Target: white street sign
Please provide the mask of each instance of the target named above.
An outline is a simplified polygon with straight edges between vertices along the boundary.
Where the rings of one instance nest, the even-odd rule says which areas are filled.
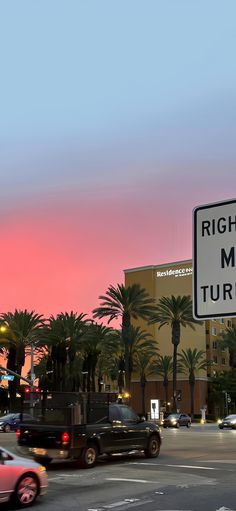
[[[200,320],[225,316],[232,317],[236,316],[236,273],[235,269],[236,265],[236,199],[227,201],[199,206],[193,210],[193,314],[195,318]]]

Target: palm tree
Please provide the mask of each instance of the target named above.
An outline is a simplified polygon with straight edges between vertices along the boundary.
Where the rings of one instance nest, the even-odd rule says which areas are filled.
[[[206,369],[209,364],[206,359],[206,353],[200,349],[198,352],[197,348],[192,349],[188,347],[186,350],[182,350],[178,357],[178,371],[188,375],[189,377],[190,397],[191,409],[191,415],[193,418],[194,412],[194,399],[195,379],[195,375],[198,371]]]
[[[168,409],[168,404],[169,398],[168,396],[169,378],[173,371],[173,367],[172,356],[168,356],[166,355],[164,356],[158,355],[157,359],[156,359],[152,362],[151,369],[151,374],[157,374],[163,377],[163,384],[165,391],[165,395],[166,409]]]
[[[8,352],[7,359],[7,368],[21,375],[22,369],[25,363],[25,359],[26,347],[34,344],[40,335],[40,334],[45,323],[43,316],[37,314],[33,311],[29,312],[26,310],[23,311],[15,309],[14,313],[10,312],[1,314],[0,319],[6,327],[5,332],[1,335],[3,336],[2,340],[7,348]],[[10,408],[14,408],[16,396],[16,390],[20,383],[15,380],[9,382]]]
[[[128,392],[130,389],[130,385],[131,377],[129,365],[129,349],[131,330],[131,320],[140,318],[144,320],[149,320],[153,315],[156,310],[155,300],[151,298],[145,289],[138,284],[134,284],[127,287],[118,284],[117,287],[109,286],[108,290],[105,295],[98,296],[100,300],[102,300],[101,306],[93,310],[94,317],[101,319],[108,316],[108,324],[113,320],[120,318],[122,319],[122,337],[125,348],[125,367],[126,385]]]
[[[70,313],[66,313],[68,312],[58,314],[57,318],[59,322],[60,321],[66,337],[66,344],[67,356],[69,364],[69,370],[72,374],[73,370],[73,364],[76,354],[78,350],[79,344],[83,336],[86,324],[86,314],[82,313],[78,314],[71,311]]]
[[[86,369],[87,376],[84,378],[84,390],[91,391],[95,392],[96,388],[95,378],[98,361],[100,355],[105,346],[107,345],[113,333],[113,329],[105,326],[101,324],[98,324],[92,321],[88,321],[85,326],[84,332],[81,341],[81,351],[84,358],[84,369]],[[99,375],[100,380],[103,375]],[[87,389],[85,389],[86,385]]]
[[[229,350],[230,360],[230,364],[231,368],[236,368],[236,328],[234,325],[231,327],[227,327],[225,331],[221,334],[220,333],[221,338],[219,339],[219,343],[222,348],[228,348]]]
[[[145,350],[139,349],[141,350],[137,350],[134,360],[134,369],[139,373],[141,389],[141,398],[142,408],[141,412],[145,417],[145,390],[147,381],[147,377],[151,374],[152,374],[151,365],[151,361],[154,354],[152,351]]]
[[[171,326],[173,351],[173,408],[176,412],[176,389],[177,367],[177,351],[181,336],[181,327],[189,327],[195,330],[194,323],[201,323],[192,317],[192,300],[190,296],[178,296],[176,297],[172,295],[171,297],[162,297],[159,301],[156,313],[150,321],[150,324],[157,323],[159,324],[159,329],[165,325]]]
[[[76,353],[79,348],[81,339],[84,332],[85,319],[85,314],[81,313],[80,316],[72,311],[69,313],[60,313],[55,317],[51,315],[46,326],[41,333],[39,345],[47,348],[49,352],[48,361],[49,366],[51,363],[53,374],[53,390],[65,390],[67,386],[66,371],[67,362],[69,362],[70,373],[73,374],[73,363]]]

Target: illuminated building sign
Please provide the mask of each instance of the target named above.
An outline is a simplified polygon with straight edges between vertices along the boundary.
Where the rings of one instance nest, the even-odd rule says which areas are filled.
[[[169,276],[180,277],[192,275],[193,269],[192,271],[192,267],[187,267],[189,268],[179,268],[162,271],[157,271],[156,277],[165,277]]]

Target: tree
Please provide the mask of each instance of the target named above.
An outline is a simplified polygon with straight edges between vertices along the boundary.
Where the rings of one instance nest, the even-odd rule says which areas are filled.
[[[214,377],[211,380],[209,387],[209,405],[220,415],[227,415],[229,408],[231,413],[235,413],[236,407],[236,369],[232,369],[229,371],[224,371],[216,373]],[[228,396],[230,396],[231,401],[232,402],[228,403]]]
[[[231,368],[236,368],[236,328],[234,325],[231,327],[227,327],[225,331],[221,334],[219,335],[221,336],[219,340],[218,341],[221,348],[228,348],[229,350],[230,360],[230,364]]]
[[[60,313],[55,317],[51,315],[46,326],[41,333],[40,342],[41,347],[46,347],[48,350],[48,366],[51,366],[53,374],[53,390],[65,390],[67,386],[66,369],[67,361],[70,369],[70,374],[73,374],[73,365],[76,354],[79,349],[82,336],[84,332],[85,319],[85,314],[77,314],[72,311],[69,313]]]
[[[141,396],[142,410],[141,412],[143,416],[146,412],[145,407],[145,389],[148,375],[152,373],[151,368],[151,363],[152,357],[156,353],[145,349],[140,349],[136,351],[136,352],[134,360],[134,369],[139,373],[141,389]]]
[[[197,348],[192,349],[188,347],[186,350],[182,350],[178,357],[178,371],[188,375],[189,377],[190,396],[191,416],[195,415],[194,414],[194,399],[195,379],[195,375],[198,371],[206,369],[209,363],[206,360],[206,353],[200,349],[198,352]]]
[[[22,369],[25,363],[25,357],[26,347],[36,342],[45,323],[43,316],[37,314],[33,311],[29,312],[26,310],[23,311],[15,309],[14,313],[10,312],[1,314],[0,319],[6,327],[5,332],[0,336],[8,351],[7,360],[7,368],[14,371],[20,375],[21,375]],[[20,382],[15,380],[9,382],[10,409],[14,409],[16,396],[16,390]]]
[[[163,356],[159,355],[158,356],[152,363],[151,368],[151,374],[157,373],[159,375],[163,377],[163,385],[165,390],[165,394],[166,410],[168,407],[168,403],[169,399],[168,394],[169,380],[169,376],[172,374],[173,368],[172,356],[166,356],[168,355]]]
[[[112,334],[114,330],[101,324],[96,323],[92,321],[88,321],[85,326],[84,332],[81,341],[81,349],[84,359],[84,367],[86,375],[84,381],[83,390],[91,391],[96,392],[96,384],[95,382],[96,370],[100,354],[104,348],[108,343]],[[102,378],[102,374],[97,375],[100,381]]]
[[[171,297],[162,297],[157,304],[157,310],[150,321],[150,324],[157,323],[159,324],[159,329],[165,325],[171,326],[173,353],[173,408],[175,412],[177,408],[176,403],[176,390],[177,368],[177,351],[181,336],[181,327],[190,327],[191,329],[195,329],[194,324],[198,323],[199,325],[200,322],[194,319],[192,315],[192,301],[190,296],[178,296],[176,297],[172,295]]]
[[[105,295],[98,296],[101,301],[102,301],[101,306],[93,310],[94,317],[101,319],[108,316],[108,324],[113,320],[120,318],[122,319],[122,337],[125,348],[125,354],[124,358],[125,362],[125,374],[127,391],[130,391],[130,387],[131,377],[129,365],[129,348],[131,332],[131,321],[132,319],[136,320],[140,318],[147,321],[151,318],[156,310],[155,300],[151,298],[145,289],[138,284],[134,284],[127,287],[118,284],[117,287],[109,286],[108,290]]]

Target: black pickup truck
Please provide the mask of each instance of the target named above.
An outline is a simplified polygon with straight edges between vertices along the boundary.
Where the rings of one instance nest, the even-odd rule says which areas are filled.
[[[95,421],[86,423],[69,425],[48,424],[41,422],[28,424],[22,422],[16,433],[17,434],[19,450],[23,453],[31,454],[36,460],[46,465],[52,460],[64,459],[77,459],[84,468],[91,468],[95,465],[99,455],[126,452],[133,450],[144,451],[145,456],[149,458],[157,457],[160,451],[161,439],[159,428],[155,423],[147,422],[144,417],[140,418],[130,407],[124,404],[110,403],[105,408],[106,414]]]

